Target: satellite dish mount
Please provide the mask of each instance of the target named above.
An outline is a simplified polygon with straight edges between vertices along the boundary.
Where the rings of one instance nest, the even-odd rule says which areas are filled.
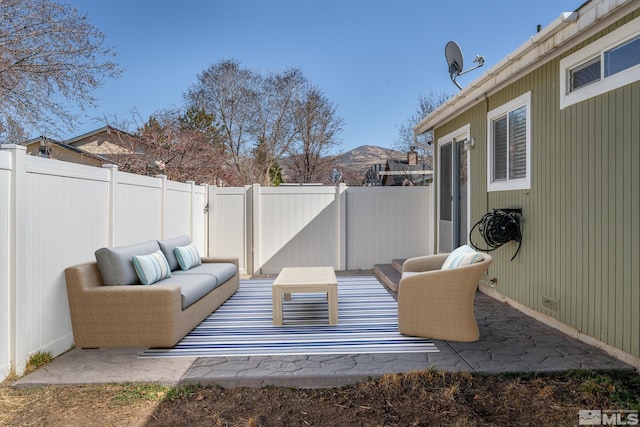
[[[485,60],[484,56],[478,55],[473,59],[473,62],[479,64],[474,67],[467,70],[463,71],[464,62],[462,52],[457,43],[453,41],[449,41],[445,47],[445,55],[448,65],[451,80],[461,91],[462,87],[455,81],[457,77],[484,65]]]

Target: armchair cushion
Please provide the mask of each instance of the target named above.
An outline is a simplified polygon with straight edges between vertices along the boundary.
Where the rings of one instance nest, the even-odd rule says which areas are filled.
[[[475,263],[483,260],[483,256],[479,253],[474,250],[468,245],[463,245],[451,252],[445,261],[442,266],[442,270],[456,268],[471,265]]]

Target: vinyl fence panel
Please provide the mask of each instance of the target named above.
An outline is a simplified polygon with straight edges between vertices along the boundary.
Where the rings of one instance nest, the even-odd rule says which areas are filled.
[[[16,339],[16,351],[19,363],[24,362],[24,358],[36,351],[49,351],[55,354],[62,353],[72,346],[73,342],[63,270],[70,265],[93,260],[94,251],[105,244],[107,233],[108,172],[97,168],[54,161],[36,157],[27,156],[25,160],[26,172],[24,179],[23,210],[17,213],[23,220],[17,240],[18,248],[16,262],[21,281],[15,290],[17,311],[15,323]]]
[[[257,220],[259,235],[258,251],[260,256],[259,262],[261,273],[278,273],[284,266],[308,267],[313,266],[334,266],[338,225],[336,219],[335,188],[329,187],[298,186],[300,187],[281,187],[261,188],[259,201],[260,205]]]
[[[208,221],[208,252],[210,256],[226,256],[239,257],[239,267],[241,274],[247,274],[252,272],[250,266],[252,262],[252,249],[250,243],[252,239],[252,226],[250,218],[252,187],[225,187],[209,186]]]
[[[63,269],[71,265],[95,261],[94,251],[105,246],[118,246],[187,233],[205,254],[207,249],[207,187],[186,183],[173,183],[161,177],[146,177],[120,172],[112,165],[101,168],[29,156],[23,146],[5,145],[0,148],[0,381],[12,373],[22,374],[31,355],[37,352],[50,352],[54,357],[74,345]]]
[[[299,186],[263,188],[257,184],[243,189],[219,188],[210,190],[209,237],[210,253],[239,256],[242,271],[248,274],[276,274],[284,267],[317,266],[332,266],[337,270],[371,269],[377,263],[390,263],[392,259],[432,254],[434,249],[432,197],[432,187],[347,187],[343,185],[336,187]]]
[[[11,363],[10,346],[3,343],[10,343],[10,318],[11,314],[10,307],[10,271],[9,267],[10,249],[9,245],[10,227],[11,187],[11,153],[0,150],[0,381],[9,375],[11,368]]]
[[[432,254],[434,246],[433,219],[433,201],[432,187],[350,187],[346,194],[347,270],[372,268],[375,264],[390,263],[392,259],[403,259],[416,256]]]
[[[162,223],[162,180],[158,178],[136,175],[114,171],[115,201],[113,211],[114,235],[113,246],[120,246],[155,239],[162,235],[163,230]]]

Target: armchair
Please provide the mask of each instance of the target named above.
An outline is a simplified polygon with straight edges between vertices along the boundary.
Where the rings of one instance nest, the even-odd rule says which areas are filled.
[[[412,258],[405,261],[403,265],[403,274],[398,286],[398,312],[399,332],[404,335],[417,336],[436,339],[467,342],[476,341],[479,337],[479,331],[475,317],[474,308],[475,291],[482,276],[492,262],[492,256],[480,252],[481,260],[470,265],[447,269],[441,269],[450,254],[442,254]]]

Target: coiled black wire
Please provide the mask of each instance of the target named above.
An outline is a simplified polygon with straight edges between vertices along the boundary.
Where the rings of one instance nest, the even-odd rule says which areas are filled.
[[[496,250],[503,245],[511,241],[518,241],[518,247],[511,260],[512,261],[519,252],[522,240],[522,235],[519,222],[519,213],[512,211],[508,211],[497,209],[492,212],[485,214],[472,228],[469,234],[469,240],[472,246],[479,250],[487,252]],[[477,227],[485,242],[489,248],[481,248],[472,242],[471,236],[473,232]]]

